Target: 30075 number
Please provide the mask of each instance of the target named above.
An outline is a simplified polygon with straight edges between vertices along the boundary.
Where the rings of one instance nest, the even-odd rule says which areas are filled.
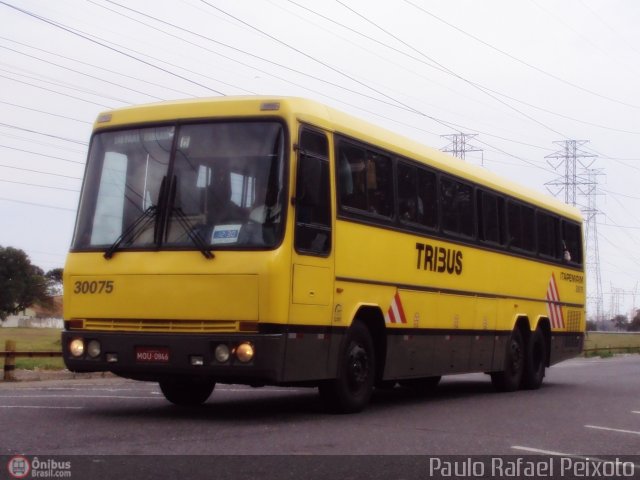
[[[109,294],[114,291],[114,281],[76,281],[74,284],[74,293],[77,294],[103,294],[101,293]]]

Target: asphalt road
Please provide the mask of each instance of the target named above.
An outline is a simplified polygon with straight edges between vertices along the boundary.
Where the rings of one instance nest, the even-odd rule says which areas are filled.
[[[165,401],[156,384],[130,381],[116,378],[34,382],[0,383],[0,455],[239,455],[484,455],[569,455],[579,457],[640,455],[640,355],[625,355],[611,358],[573,359],[550,368],[541,390],[495,393],[486,375],[465,375],[445,377],[434,394],[420,398],[401,388],[376,392],[369,408],[361,414],[334,415],[323,412],[315,389],[266,387],[258,389],[240,386],[218,385],[207,403],[201,408],[178,408]]]

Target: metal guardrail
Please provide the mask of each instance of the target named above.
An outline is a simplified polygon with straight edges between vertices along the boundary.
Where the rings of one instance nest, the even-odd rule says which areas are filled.
[[[3,377],[4,381],[14,381],[15,379],[14,373],[16,365],[14,360],[18,357],[36,358],[49,357],[62,357],[62,351],[36,351],[24,352],[16,351],[16,342],[12,340],[7,340],[5,343],[5,350],[0,352],[0,358],[5,358],[3,371],[4,373]]]

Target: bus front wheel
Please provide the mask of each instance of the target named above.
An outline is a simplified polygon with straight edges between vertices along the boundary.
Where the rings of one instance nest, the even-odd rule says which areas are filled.
[[[215,382],[209,380],[186,378],[172,378],[159,381],[160,389],[167,400],[172,403],[179,406],[197,406],[203,404],[209,397],[213,391],[215,386]]]
[[[360,322],[356,322],[348,329],[338,360],[337,378],[323,382],[319,387],[319,393],[324,404],[332,411],[339,413],[354,413],[363,410],[369,402],[374,387],[375,373],[375,355],[373,341],[369,332],[365,325]]]
[[[516,327],[513,331],[507,344],[504,362],[504,369],[499,372],[491,372],[491,378],[492,384],[498,391],[509,392],[517,390],[519,388],[522,381],[525,363],[525,348],[523,338],[520,329]]]

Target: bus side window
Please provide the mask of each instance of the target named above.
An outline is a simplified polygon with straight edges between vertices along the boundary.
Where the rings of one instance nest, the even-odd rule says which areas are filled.
[[[420,223],[424,213],[424,208],[421,200],[418,196],[418,189],[417,182],[416,167],[411,166],[399,161],[397,166],[398,178],[398,201],[400,220],[403,222]]]
[[[552,215],[538,211],[537,216],[538,251],[540,255],[555,259],[559,259],[559,253],[558,249],[559,245],[558,238],[558,230],[559,219]]]
[[[327,255],[331,249],[331,219],[330,182],[327,141],[324,135],[309,131],[304,131],[301,135],[295,198],[295,249],[299,252],[320,255]]]
[[[478,210],[479,232],[479,237],[481,241],[500,245],[504,245],[503,221],[504,215],[504,198],[482,190],[478,190]]]
[[[401,222],[406,222],[419,224],[426,227],[433,228],[437,228],[437,201],[436,174],[425,169],[406,164],[405,162],[398,161],[398,196],[399,214]]]
[[[582,257],[582,245],[581,230],[579,225],[563,221],[562,226],[563,261],[580,265],[583,263]]]
[[[362,210],[366,210],[367,206],[366,191],[366,172],[365,153],[364,149],[354,146],[341,144],[338,153],[339,163],[338,167],[339,181],[339,189],[340,202],[342,206]]]
[[[466,237],[473,237],[475,231],[473,205],[473,188],[469,185],[454,180],[442,175],[440,182],[440,203],[442,211],[442,230],[448,233]]]
[[[535,253],[536,249],[535,224],[535,213],[533,208],[509,200],[507,209],[509,240],[509,247],[519,249],[528,252]]]
[[[437,189],[436,173],[420,168],[418,170],[418,201],[422,206],[423,210],[419,219],[420,223],[427,227],[434,229],[438,227],[438,212]]]
[[[393,216],[393,180],[391,159],[387,156],[344,142],[340,142],[337,155],[338,161],[338,181],[340,205],[349,209],[354,209],[373,214],[389,217]]]

